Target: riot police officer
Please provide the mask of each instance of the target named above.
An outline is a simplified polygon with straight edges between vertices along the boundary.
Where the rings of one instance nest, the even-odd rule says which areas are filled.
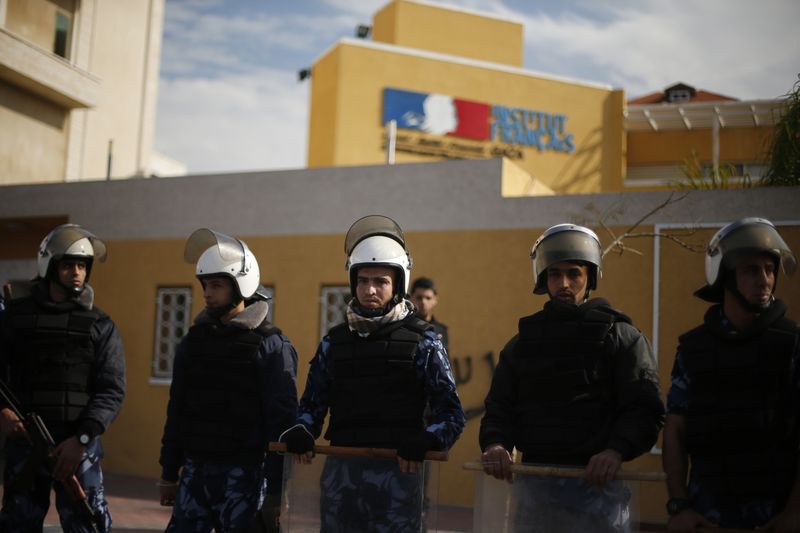
[[[296,351],[287,337],[267,320],[269,307],[260,285],[260,270],[256,258],[243,241],[208,229],[198,229],[187,240],[184,256],[187,262],[196,263],[196,276],[202,286],[205,306],[176,350],[160,459],[162,470],[160,488],[162,505],[175,505],[168,531],[246,531],[253,522],[266,494],[268,505],[274,508],[264,514],[275,521],[280,500],[282,464],[280,458],[271,454],[264,462],[267,444],[293,423],[296,413]]]
[[[499,479],[512,480],[510,452],[515,448],[521,452],[523,463],[544,463],[585,467],[588,482],[600,490],[595,490],[582,480],[558,480],[559,490],[570,497],[544,506],[550,509],[569,504],[574,512],[597,514],[585,521],[592,531],[622,531],[627,510],[613,500],[621,488],[610,483],[623,461],[629,461],[650,449],[656,441],[663,418],[663,406],[659,397],[657,369],[649,343],[624,314],[616,310],[603,298],[589,299],[590,291],[596,288],[601,275],[601,248],[596,234],[583,226],[561,223],[546,230],[533,246],[531,253],[536,294],[548,294],[549,298],[541,311],[520,319],[517,333],[503,349],[485,402],[486,412],[481,422],[480,441],[485,472]],[[580,517],[571,523],[582,523]]]
[[[419,502],[420,478],[416,475],[428,450],[448,450],[463,430],[465,419],[444,347],[430,325],[413,314],[414,307],[406,297],[412,264],[401,228],[392,220],[378,215],[370,215],[356,221],[347,233],[345,247],[352,299],[348,305],[345,323],[332,328],[320,343],[311,365],[296,425],[282,437],[289,451],[297,455],[298,460],[310,461],[315,440],[320,434],[325,417],[330,409],[330,419],[325,437],[332,445],[398,449],[395,467],[358,469],[351,464],[328,458],[322,480],[322,531],[419,531],[421,526]],[[358,486],[358,504],[348,500],[347,492]],[[427,424],[423,416],[426,404],[430,404],[431,412]]]
[[[95,261],[105,261],[106,249],[104,242],[77,224],[63,224],[52,230],[42,241],[37,256],[38,276],[30,286],[30,295],[14,294],[1,317],[0,363],[2,375],[21,404],[21,413],[34,412],[41,417],[56,443],[52,472],[46,468],[46,459],[33,452],[24,428],[14,412],[5,404],[0,411],[0,423],[7,438],[3,506],[0,516],[0,531],[40,531],[50,503],[50,488],[54,487],[61,524],[67,533],[111,529],[111,519],[104,493],[100,463],[103,453],[100,437],[119,412],[125,393],[125,361],[120,335],[112,319],[94,304],[94,291],[88,283]],[[65,491],[65,484],[74,473],[83,487],[93,516],[88,521]]]
[[[796,259],[770,220],[760,218],[745,218],[724,226],[710,240],[705,257],[706,284],[694,293],[698,297],[714,304],[705,313],[703,324],[680,337],[667,400],[668,411],[664,433],[663,461],[670,498],[667,505],[670,530],[690,530],[715,525],[730,528],[764,528],[781,531],[800,531],[800,490],[798,472],[798,430],[800,410],[800,335],[796,324],[785,317],[786,303],[773,297],[780,268],[791,274],[796,268]]]

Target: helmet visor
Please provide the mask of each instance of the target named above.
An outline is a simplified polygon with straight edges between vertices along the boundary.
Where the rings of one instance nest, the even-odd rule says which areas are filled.
[[[599,244],[593,237],[586,233],[578,231],[562,231],[548,237],[532,250],[531,256],[534,264],[534,272],[537,277],[550,266],[559,262],[576,261],[589,263],[599,268],[601,264],[601,253]]]
[[[189,238],[186,243],[184,254],[185,261],[189,263],[196,263],[202,254],[211,247],[216,246],[222,259],[228,261],[240,261],[244,259],[245,255],[245,248],[242,242],[232,237],[206,228],[195,230]]]
[[[345,241],[345,254],[349,257],[358,243],[369,237],[381,235],[391,238],[398,242],[405,249],[405,239],[402,230],[396,222],[390,218],[380,215],[368,215],[354,222],[347,233]]]
[[[777,257],[783,270],[787,274],[792,274],[796,269],[797,263],[796,258],[788,246],[774,227],[768,223],[749,223],[736,227],[732,227],[730,231],[720,237],[718,241],[710,243],[708,253],[711,256],[721,252],[725,266],[732,269],[742,257],[750,254],[767,253]]]
[[[94,251],[93,258],[102,262],[106,259],[107,252],[105,244],[92,233],[76,225],[65,225],[53,233],[46,245],[46,249],[55,257],[62,256],[69,248],[74,243],[84,238],[89,239],[92,245]]]

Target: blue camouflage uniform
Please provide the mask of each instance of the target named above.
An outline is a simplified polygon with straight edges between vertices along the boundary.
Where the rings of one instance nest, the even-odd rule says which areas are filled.
[[[265,454],[268,442],[275,439],[293,422],[297,409],[296,376],[297,354],[289,339],[266,321],[266,302],[255,302],[248,306],[227,327],[203,312],[198,316],[190,333],[181,342],[176,350],[167,416],[161,450],[162,478],[168,482],[180,479],[172,518],[167,530],[176,532],[245,531],[250,527],[267,493],[281,493],[282,458],[276,454]],[[233,335],[239,340],[246,333],[258,347],[253,351],[245,352],[234,365],[235,347],[216,355],[216,367],[196,358],[197,345],[192,343],[193,335],[199,331]],[[240,404],[203,405],[191,377],[205,370],[209,371],[210,391],[220,398],[237,398],[241,393]],[[234,439],[215,443],[216,435],[231,431]],[[208,427],[199,427],[204,421],[206,410],[209,418]]]
[[[735,495],[720,493],[718,489],[708,486],[696,474],[707,470],[707,458],[690,453],[691,470],[688,482],[688,498],[693,509],[721,527],[742,528],[752,528],[762,526],[777,515],[782,509],[786,494],[777,494],[784,491],[774,487],[773,494],[761,497],[743,499]],[[671,385],[667,397],[667,414],[689,417],[695,407],[691,401],[692,381],[685,354],[678,348],[671,374]],[[789,411],[796,420],[800,413],[800,345],[796,344],[791,356],[790,371],[784,375],[790,387],[790,400]],[[721,306],[713,306],[707,311],[706,322],[717,322],[725,330],[735,335],[736,330],[724,315]],[[778,307],[783,305],[779,300],[772,305]],[[720,448],[717,452],[722,455],[728,452]],[[797,438],[797,428],[794,432],[795,443]],[[732,471],[731,475],[735,477],[740,474]],[[742,465],[746,466],[747,458]]]
[[[92,524],[65,492],[60,482],[54,481],[41,458],[33,458],[40,463],[30,470],[29,461],[32,450],[26,440],[8,439],[6,443],[6,464],[4,474],[3,508],[0,514],[0,531],[40,531],[49,507],[51,486],[55,491],[57,508],[62,528],[69,533],[111,530],[111,519],[103,489],[103,478],[100,461],[104,455],[100,437],[117,415],[125,395],[125,362],[122,342],[116,326],[109,316],[93,305],[94,295],[92,288],[87,285],[78,297],[59,303],[53,302],[49,297],[47,281],[32,285],[30,295],[7,301],[7,307],[0,315],[0,373],[21,400],[23,412],[34,411],[41,415],[57,445],[71,436],[87,434],[91,439],[74,474],[82,486],[94,514]],[[30,385],[23,376],[26,367],[19,360],[20,349],[25,352],[28,340],[40,338],[35,325],[28,330],[26,324],[53,322],[70,313],[89,320],[88,336],[91,355],[89,378],[85,391],[88,395],[77,417],[60,418],[31,404]],[[47,375],[51,369],[43,366],[32,369],[40,375]],[[76,332],[70,331],[72,345],[81,343],[75,340]],[[53,357],[54,368],[64,363]],[[31,322],[30,316],[46,317]],[[44,335],[55,335],[52,330]]]
[[[395,460],[354,460],[328,456],[320,483],[322,531],[417,531],[421,530],[422,475],[401,473]],[[442,450],[449,450],[463,430],[466,420],[456,389],[446,351],[436,333],[429,328],[420,337],[413,360],[414,373],[430,406],[430,415],[424,427],[420,410],[420,428],[434,435]],[[300,402],[297,423],[302,425],[316,438],[320,435],[325,418],[331,405],[331,391],[334,377],[330,362],[331,338],[330,334],[322,340],[311,363],[305,390]],[[383,442],[384,447],[397,447],[397,442]],[[364,402],[375,402],[377,397],[364,397]]]

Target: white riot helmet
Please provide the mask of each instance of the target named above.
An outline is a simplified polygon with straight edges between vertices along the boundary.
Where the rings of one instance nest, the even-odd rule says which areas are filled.
[[[94,259],[104,262],[106,258],[106,244],[95,235],[76,224],[62,224],[53,229],[43,240],[40,245],[37,256],[37,268],[39,277],[58,283],[69,292],[80,295],[89,279]],[[56,269],[56,264],[63,259],[72,259],[86,261],[86,276],[83,287],[77,288],[61,284]]]
[[[589,276],[586,297],[590,290],[596,289],[598,280],[602,274],[602,253],[599,239],[593,231],[585,227],[573,224],[566,223],[553,226],[548,229],[537,239],[532,248],[531,253],[535,294],[547,294],[548,290],[546,275],[547,267],[560,262],[575,262],[585,264],[589,271]]]
[[[403,299],[408,291],[412,261],[411,257],[405,247],[405,240],[402,230],[394,220],[381,215],[368,215],[354,222],[347,234],[345,241],[345,252],[348,258],[346,264],[349,275],[351,295],[356,298],[357,271],[359,267],[368,266],[382,266],[392,268],[397,274],[395,282],[393,302],[397,303]]]
[[[733,271],[739,261],[746,256],[765,252],[775,258],[776,266],[782,268],[785,273],[790,275],[795,271],[797,263],[796,258],[775,227],[768,219],[749,217],[728,224],[719,230],[711,239],[706,250],[705,261],[705,269],[706,285],[696,291],[695,295],[704,300],[715,303],[722,302],[725,286],[742,300],[735,283],[735,277],[726,277],[725,271]],[[752,304],[742,301],[746,308],[751,308]],[[750,309],[756,311],[762,309]]]
[[[248,299],[254,296],[260,288],[260,272],[258,263],[254,255],[243,241],[209,229],[203,228],[195,231],[186,242],[184,258],[188,263],[196,263],[196,277],[201,281],[206,278],[223,276],[231,279],[239,300]],[[238,304],[237,300],[234,305]]]

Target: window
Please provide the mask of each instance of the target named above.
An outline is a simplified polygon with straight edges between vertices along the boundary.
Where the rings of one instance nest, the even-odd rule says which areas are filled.
[[[673,102],[687,102],[691,100],[691,94],[689,90],[683,89],[674,89],[676,90],[669,91],[667,95],[667,100],[672,103]]]
[[[176,348],[181,339],[187,333],[190,323],[191,301],[192,288],[159,288],[157,292],[156,327],[153,369],[152,377],[157,378],[171,378],[173,360]]]
[[[55,31],[53,49],[55,54],[64,58],[68,58],[69,39],[70,27],[70,17],[61,12],[56,12]]]
[[[326,334],[331,327],[345,322],[346,318],[346,309],[349,302],[352,299],[349,286],[334,286],[330,287],[323,287],[320,300],[321,304],[320,313],[321,318],[320,323],[320,339]]]

